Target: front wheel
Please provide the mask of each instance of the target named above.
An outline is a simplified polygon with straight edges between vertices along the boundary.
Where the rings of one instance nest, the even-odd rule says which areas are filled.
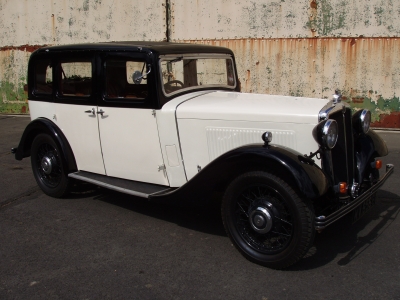
[[[39,186],[43,191],[46,194],[52,197],[63,197],[68,193],[70,184],[68,176],[66,174],[64,165],[61,156],[61,152],[58,146],[50,136],[46,134],[38,134],[33,141],[31,149],[31,163],[34,176]]]
[[[256,171],[243,174],[235,179],[226,190],[222,203],[222,217],[226,231],[232,242],[245,257],[257,263],[271,268],[280,269],[290,266],[302,258],[311,246],[315,235],[315,230],[313,225],[314,215],[311,203],[306,199],[302,199],[288,184],[278,177],[266,172]]]

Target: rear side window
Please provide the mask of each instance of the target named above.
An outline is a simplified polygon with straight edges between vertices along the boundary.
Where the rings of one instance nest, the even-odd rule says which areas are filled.
[[[146,62],[140,61],[136,61],[129,59],[123,59],[120,58],[116,59],[107,59],[104,64],[106,81],[105,86],[105,97],[110,100],[142,101],[148,97],[148,87],[146,74],[147,70]]]
[[[53,82],[53,71],[51,61],[50,59],[43,59],[37,61],[35,66],[34,81],[34,93],[37,94],[48,94],[48,95],[52,94]]]
[[[92,62],[61,62],[60,66],[60,70],[61,74],[58,75],[61,77],[60,86],[60,92],[62,96],[89,97],[92,93]]]

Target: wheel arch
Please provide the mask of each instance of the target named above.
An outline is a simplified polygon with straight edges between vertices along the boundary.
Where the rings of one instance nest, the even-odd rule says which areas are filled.
[[[59,127],[51,121],[45,118],[37,118],[29,123],[25,129],[22,136],[14,157],[18,160],[22,160],[22,159],[31,155],[31,148],[33,141],[37,135],[41,133],[45,133],[51,136],[60,148],[62,152],[62,156],[61,157],[67,168],[65,171],[68,173],[72,172],[77,171],[77,167],[75,157],[68,141],[63,133]]]
[[[232,150],[222,155],[209,164],[184,185],[180,188],[167,195],[163,195],[152,197],[153,199],[160,198],[170,198],[169,196],[186,199],[183,201],[193,200],[190,202],[201,203],[208,200],[215,191],[223,192],[234,179],[244,173],[254,171],[265,171],[274,174],[287,182],[302,194],[301,195],[310,199],[315,199],[323,195],[328,189],[328,182],[327,178],[323,172],[317,165],[304,162],[301,158],[301,154],[286,148],[277,145],[266,147],[259,145],[249,145]]]

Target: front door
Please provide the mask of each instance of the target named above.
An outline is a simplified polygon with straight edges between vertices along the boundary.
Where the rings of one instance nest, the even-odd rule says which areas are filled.
[[[106,174],[109,176],[163,185],[168,185],[168,179],[163,168],[164,163],[161,151],[156,118],[152,108],[155,96],[153,93],[154,89],[150,89],[150,82],[154,75],[147,66],[144,55],[140,56],[108,55],[101,58],[103,84],[104,88],[103,94],[100,96],[98,109],[100,138]],[[136,70],[143,74],[149,71],[148,80],[145,75],[140,83],[132,78]]]

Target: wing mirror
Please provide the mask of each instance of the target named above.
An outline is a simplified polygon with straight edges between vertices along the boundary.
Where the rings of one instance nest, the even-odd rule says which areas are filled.
[[[148,69],[148,72],[144,74],[143,73],[139,71],[135,71],[132,76],[132,79],[135,84],[140,84],[142,80],[143,79],[147,80],[147,76],[151,71],[151,65],[149,64],[147,65]]]

